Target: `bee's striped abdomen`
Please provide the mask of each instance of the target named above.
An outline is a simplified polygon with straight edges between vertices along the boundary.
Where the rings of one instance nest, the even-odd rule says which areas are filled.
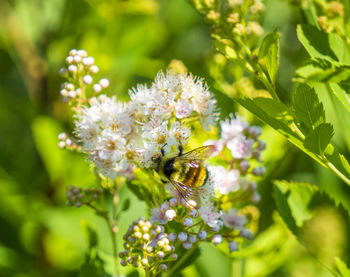
[[[183,182],[187,187],[194,188],[199,187],[203,185],[207,177],[207,172],[205,167],[204,166],[200,166],[198,167],[187,167],[186,177],[185,177]]]

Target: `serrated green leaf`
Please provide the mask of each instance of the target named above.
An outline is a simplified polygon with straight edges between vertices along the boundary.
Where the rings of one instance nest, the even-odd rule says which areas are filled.
[[[288,195],[288,193],[284,194],[277,186],[274,186],[274,196],[276,203],[277,209],[279,213],[288,227],[293,233],[294,235],[298,236],[299,230],[296,224],[295,220],[292,215],[292,213],[287,201]]]
[[[342,275],[339,276],[346,277],[350,277],[350,270],[346,265],[339,257],[335,257],[335,261],[338,272]]]
[[[350,53],[346,43],[343,39],[336,34],[327,34],[322,31],[316,27],[308,25],[298,25],[297,30],[297,35],[300,42],[302,43],[306,50],[312,58],[317,58],[326,59],[330,61],[336,61],[345,64],[350,65]]]
[[[279,64],[279,33],[274,31],[266,35],[262,42],[262,43],[259,50],[259,56],[258,54],[259,59],[264,59],[265,57],[267,71],[272,82],[275,83],[276,75],[278,70]]]
[[[325,122],[325,113],[322,102],[321,104],[315,91],[306,84],[299,84],[293,96],[293,110],[297,121],[305,126],[306,129],[314,128],[320,124]]]
[[[305,148],[314,153],[317,154],[322,155],[334,134],[333,126],[329,123],[322,123],[309,133],[308,134],[305,138],[304,144]]]
[[[311,218],[312,214],[309,209],[308,206],[314,194],[318,191],[317,187],[316,187],[304,182],[290,182],[277,180],[273,182],[285,196],[289,192],[287,201],[296,224],[299,228],[302,227],[303,223],[307,220]]]
[[[270,115],[269,113],[273,112],[273,110],[269,109],[269,105],[267,105],[267,103],[266,99],[264,100],[258,98],[254,99],[244,98],[240,98],[242,99],[235,99],[235,102],[236,101],[247,109],[254,114],[263,121],[287,137],[294,137],[298,139],[296,135],[288,126],[282,119],[277,119]]]
[[[329,86],[331,90],[338,99],[341,102],[348,112],[350,112],[350,100],[348,96],[344,90],[338,85],[334,83],[330,83]]]
[[[289,112],[287,106],[281,102],[275,99],[271,98],[262,97],[258,97],[253,99],[257,106],[258,106],[265,111],[270,115],[275,118],[284,118],[287,116],[289,116]]]

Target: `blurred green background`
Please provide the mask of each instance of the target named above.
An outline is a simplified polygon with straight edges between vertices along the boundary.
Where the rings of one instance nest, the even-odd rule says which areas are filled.
[[[66,106],[61,101],[59,92],[61,80],[58,72],[71,48],[86,49],[100,68],[100,75],[109,78],[111,85],[107,93],[127,100],[127,91],[138,83],[151,82],[159,70],[164,70],[172,59],[180,59],[191,73],[205,78],[218,100],[222,118],[238,110],[254,121],[253,117],[237,107],[234,101],[215,89],[215,81],[212,75],[212,62],[215,52],[210,37],[210,28],[185,0],[131,0],[127,1],[73,0],[18,0],[11,1],[1,0],[0,5],[0,95],[0,272],[1,276],[98,276],[93,273],[78,273],[86,258],[87,243],[84,234],[84,226],[91,226],[96,229],[99,236],[98,254],[104,271],[112,272],[110,241],[105,223],[86,208],[69,208],[65,206],[65,190],[68,185],[93,186],[97,182],[84,156],[59,150],[57,136],[61,131],[72,131],[72,119]],[[245,266],[245,276],[332,276],[328,269],[334,262],[334,256],[339,256],[349,264],[349,229],[346,212],[350,210],[350,190],[334,176],[288,143],[268,127],[264,127],[263,137],[268,145],[264,158],[269,173],[259,187],[261,195],[259,229],[256,240],[247,244],[246,249],[234,259],[227,257],[209,244],[202,246],[202,255],[189,267],[181,273],[186,276],[242,276],[241,267]],[[302,236],[303,245],[290,233],[276,212],[273,198],[272,179],[304,180],[317,185],[341,203],[340,208],[336,208],[332,200],[321,200],[314,217],[305,226]],[[294,26],[304,20],[298,9],[290,7],[284,0],[268,0],[261,22],[266,33],[277,28],[281,33],[281,67],[278,77],[278,87],[287,102],[293,87],[292,78],[296,68],[305,62],[307,55],[297,40]],[[131,198],[131,208],[120,218],[119,239],[132,220],[144,214],[144,204],[139,201],[124,187],[120,194],[121,200]],[[339,148],[345,150],[341,137],[337,139]],[[136,272],[124,271],[131,276],[137,276]]]

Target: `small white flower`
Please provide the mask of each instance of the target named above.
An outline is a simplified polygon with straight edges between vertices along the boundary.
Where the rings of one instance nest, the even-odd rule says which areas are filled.
[[[222,240],[222,235],[218,234],[214,235],[212,238],[212,242],[214,245],[218,245],[222,243],[223,239]]]
[[[176,211],[172,209],[168,210],[165,212],[165,214],[166,218],[170,221],[174,219],[176,216]]]
[[[160,210],[162,209],[156,208],[152,208],[151,211],[151,216],[150,221],[153,222],[158,222],[160,224],[164,224],[168,222],[168,220],[165,216],[165,213]]]
[[[237,210],[233,209],[232,208],[229,212],[222,214],[222,217],[224,225],[229,228],[233,228],[238,230],[242,230],[244,227],[247,221],[246,217],[244,216],[238,215]]]
[[[231,191],[237,191],[239,188],[239,180],[240,174],[239,170],[235,170],[235,169],[228,171],[222,166],[208,166],[208,169],[211,175],[211,179],[213,183],[215,188],[218,189],[221,194],[226,194],[230,192]]]
[[[203,220],[208,226],[213,227],[216,225],[217,225],[220,214],[215,211],[213,206],[210,202],[210,204],[201,206],[198,211],[199,213],[199,214]]]
[[[246,158],[250,156],[252,152],[252,147],[254,143],[254,140],[245,138],[243,135],[237,135],[237,136],[230,140],[227,144],[227,148],[231,150],[232,155],[234,158],[241,159]]]

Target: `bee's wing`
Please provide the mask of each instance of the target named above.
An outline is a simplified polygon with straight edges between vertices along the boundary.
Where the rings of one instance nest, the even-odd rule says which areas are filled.
[[[200,196],[195,188],[190,188],[186,186],[186,185],[179,181],[173,179],[168,181],[172,182],[171,183],[180,194],[187,203],[191,205],[189,202],[190,200],[194,200],[197,204],[200,204]]]
[[[211,145],[209,145],[205,146],[199,147],[193,150],[183,154],[176,158],[183,160],[183,159],[188,160],[204,160],[208,158],[215,150],[215,146]]]

